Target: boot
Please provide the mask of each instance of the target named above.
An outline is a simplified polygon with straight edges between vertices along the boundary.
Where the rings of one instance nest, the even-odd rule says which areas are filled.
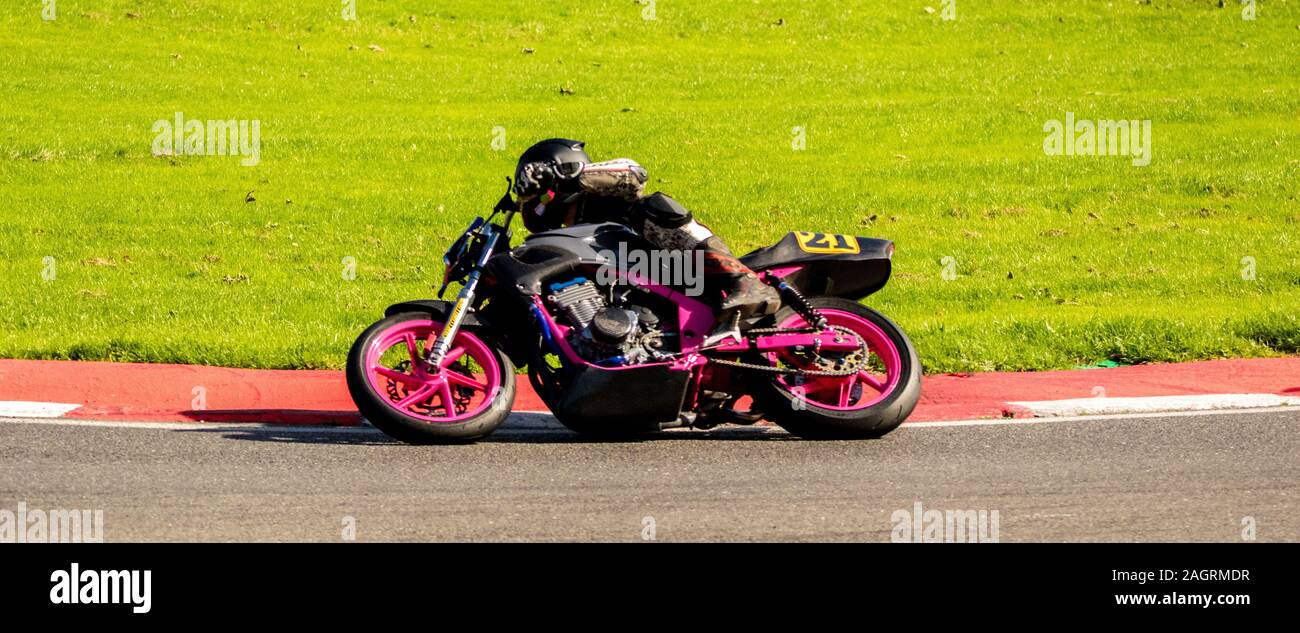
[[[756,274],[731,254],[729,250],[714,236],[699,245],[704,255],[704,273],[706,286],[720,292],[722,297],[718,305],[718,323],[730,323],[737,316],[742,319],[773,314],[778,311],[781,305],[780,295],[774,288],[761,281]]]

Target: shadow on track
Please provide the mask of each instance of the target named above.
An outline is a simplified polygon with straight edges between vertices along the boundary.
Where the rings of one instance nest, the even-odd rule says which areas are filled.
[[[704,430],[675,430],[630,437],[592,437],[580,435],[563,428],[547,413],[515,413],[497,432],[475,443],[464,443],[458,445],[487,444],[629,444],[674,441],[800,441],[775,427],[755,427],[733,426]],[[273,426],[257,426],[243,427],[224,424],[210,427],[174,431],[182,433],[214,433],[231,440],[295,444],[361,446],[409,446],[413,449],[422,448],[398,441],[371,427]]]

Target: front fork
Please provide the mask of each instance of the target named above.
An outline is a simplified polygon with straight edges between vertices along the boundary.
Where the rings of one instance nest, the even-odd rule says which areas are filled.
[[[462,324],[467,311],[474,301],[476,290],[481,276],[481,272],[493,252],[499,238],[500,233],[494,230],[489,235],[478,262],[468,275],[464,284],[442,329],[432,347],[427,353],[425,363],[428,370],[435,372],[440,368],[442,360],[446,355]]]

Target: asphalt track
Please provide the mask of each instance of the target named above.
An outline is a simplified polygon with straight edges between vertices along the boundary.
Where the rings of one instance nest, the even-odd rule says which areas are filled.
[[[592,442],[553,428],[548,416],[516,413],[509,428],[476,445],[421,447],[401,445],[368,428],[350,428],[0,419],[0,508],[103,509],[105,541],[341,541],[350,516],[358,541],[643,541],[651,518],[657,541],[890,541],[895,510],[933,509],[999,511],[999,541],[1242,541],[1242,520],[1251,517],[1259,541],[1300,541],[1300,407],[1250,411],[909,424],[879,441],[805,442],[770,428],[670,432],[636,442]]]

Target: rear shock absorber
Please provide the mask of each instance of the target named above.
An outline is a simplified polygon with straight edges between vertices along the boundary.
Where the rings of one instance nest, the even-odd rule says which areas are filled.
[[[811,306],[804,295],[794,286],[783,279],[769,274],[765,274],[765,280],[770,284],[774,284],[787,303],[792,306],[799,315],[803,317],[805,321],[819,329],[824,329],[827,325],[826,319]]]

